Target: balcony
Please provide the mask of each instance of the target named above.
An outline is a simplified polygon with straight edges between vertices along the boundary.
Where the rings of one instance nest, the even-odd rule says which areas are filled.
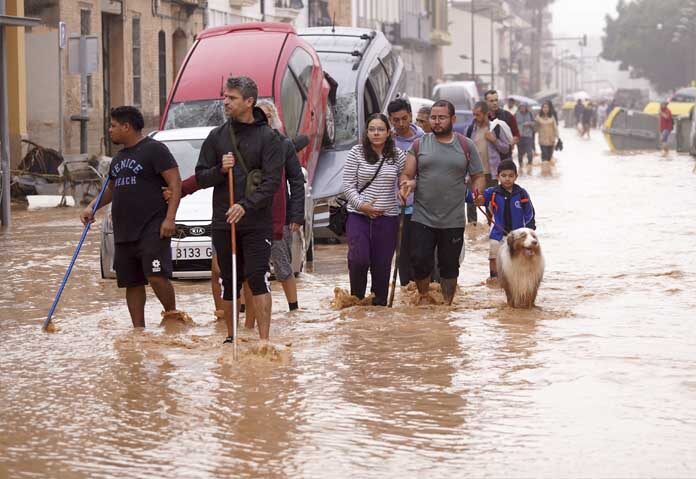
[[[256,5],[258,1],[259,0],[229,0],[229,3],[230,7],[240,9],[244,7],[251,7]]]
[[[438,30],[432,30],[430,37],[430,41],[432,45],[439,46],[446,46],[452,43],[451,39],[451,35],[448,31]]]
[[[431,13],[431,22],[430,43],[435,46],[446,46],[452,43],[449,28],[447,10],[448,6],[446,0],[437,0],[433,3],[433,7]]]
[[[275,0],[275,12],[274,16],[278,19],[282,21],[288,22],[292,22],[300,13],[303,9],[304,5],[302,0]]]
[[[407,12],[402,15],[401,22],[394,25],[399,30],[397,43],[405,45],[420,46],[429,46],[431,42],[431,19],[425,15]]]

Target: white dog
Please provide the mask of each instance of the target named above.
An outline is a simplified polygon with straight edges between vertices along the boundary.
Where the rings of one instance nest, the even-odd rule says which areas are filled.
[[[502,242],[497,254],[497,270],[500,283],[506,294],[508,304],[515,308],[531,308],[534,304],[540,283],[543,277],[545,264],[538,238],[535,231],[528,228],[520,228],[510,232]]]

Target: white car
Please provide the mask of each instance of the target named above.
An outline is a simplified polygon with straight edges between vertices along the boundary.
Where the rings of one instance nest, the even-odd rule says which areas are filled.
[[[212,242],[212,202],[213,188],[199,190],[181,200],[176,216],[176,233],[172,238],[171,243],[174,278],[187,279],[209,278],[211,274]],[[194,174],[200,150],[204,140],[213,127],[195,127],[193,128],[171,129],[156,132],[150,135],[167,146],[178,163],[182,180]],[[100,255],[102,278],[116,278],[113,268],[114,246],[113,230],[109,206],[102,225],[102,231]],[[293,239],[293,268],[296,273],[302,271],[305,259],[304,239],[297,234]]]

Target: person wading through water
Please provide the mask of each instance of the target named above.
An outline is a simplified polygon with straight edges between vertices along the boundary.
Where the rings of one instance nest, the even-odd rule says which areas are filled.
[[[412,239],[411,258],[421,303],[426,302],[434,263],[434,253],[436,246],[443,295],[446,303],[451,304],[455,293],[459,269],[459,259],[463,244],[463,233],[466,220],[465,207],[467,186],[465,177],[470,176],[475,193],[484,190],[483,168],[475,144],[463,135],[453,132],[453,125],[456,120],[454,105],[447,100],[439,100],[431,108],[431,123],[433,132],[426,135],[413,144],[407,155],[406,165],[400,181],[400,200],[405,203],[409,195],[415,190],[412,223]]]
[[[133,327],[145,327],[144,309],[146,301],[145,285],[150,284],[167,314],[176,311],[175,291],[170,281],[172,266],[170,238],[175,232],[175,218],[181,195],[181,180],[178,165],[167,147],[161,143],[143,135],[144,120],[140,111],[130,105],[111,109],[110,140],[123,147],[113,158],[109,169],[108,186],[102,198],[99,208],[113,202],[111,212],[113,224],[115,248],[114,264],[119,288],[126,288],[126,299]],[[83,224],[94,221],[92,210],[95,199],[81,212],[80,217]],[[172,192],[168,203],[162,198],[161,187],[168,187]]]
[[[405,153],[409,150],[414,141],[424,135],[424,131],[419,127],[412,123],[412,112],[410,103],[406,100],[400,98],[392,101],[388,106],[389,119],[393,127],[393,134],[395,146]],[[413,198],[411,195],[404,206],[404,221],[400,249],[403,253],[410,251],[410,225],[413,209]],[[399,260],[398,271],[401,286],[406,286],[413,278],[412,268],[409,254],[399,254]]]
[[[260,339],[265,342],[269,338],[271,314],[271,299],[269,277],[269,264],[272,240],[272,201],[281,181],[284,164],[282,144],[279,136],[268,124],[265,114],[256,105],[258,89],[254,81],[247,77],[229,77],[226,83],[223,104],[228,121],[211,131],[202,145],[196,169],[196,179],[201,188],[214,187],[212,203],[213,207],[213,244],[218,257],[223,289],[223,307],[228,333],[224,343],[234,343],[232,303],[234,293],[238,297],[243,282],[247,280],[251,289]],[[233,273],[230,228],[231,223],[236,223],[237,261],[237,271]],[[231,167],[234,174],[234,205],[230,206],[228,187],[228,172]],[[237,274],[237,291],[232,290],[232,274]]]
[[[256,104],[265,114],[271,127],[281,136],[283,143],[283,154],[285,159],[283,179],[275,195],[273,203],[273,237],[270,259],[276,279],[281,283],[288,305],[290,313],[298,309],[297,283],[293,272],[291,251],[293,238],[293,233],[300,231],[304,222],[305,180],[293,141],[282,134],[283,126],[275,106],[270,100],[262,99]],[[251,291],[246,281],[243,288],[245,303],[250,305],[246,308],[245,327],[252,330],[255,325],[255,313]]]
[[[348,245],[348,264],[351,295],[361,299],[365,297],[368,270],[371,274],[371,290],[374,294],[373,305],[386,306],[388,298],[389,275],[397,240],[400,207],[396,191],[398,179],[403,170],[405,159],[405,153],[394,146],[394,142],[387,117],[379,112],[369,116],[366,123],[366,130],[361,143],[352,148],[345,163],[343,178],[343,192],[347,201],[348,217],[346,223],[346,238]]]

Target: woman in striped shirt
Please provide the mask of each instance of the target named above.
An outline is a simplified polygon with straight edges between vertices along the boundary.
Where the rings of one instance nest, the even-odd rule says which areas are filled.
[[[375,295],[373,305],[386,305],[392,257],[396,247],[400,206],[397,194],[396,184],[405,164],[405,153],[395,147],[387,117],[379,112],[368,117],[366,132],[361,143],[353,147],[349,154],[344,167],[343,186],[344,195],[348,203],[347,208],[349,213],[346,225],[346,235],[348,246],[348,263],[351,294],[361,299],[365,297],[368,270],[371,274],[371,290]]]

